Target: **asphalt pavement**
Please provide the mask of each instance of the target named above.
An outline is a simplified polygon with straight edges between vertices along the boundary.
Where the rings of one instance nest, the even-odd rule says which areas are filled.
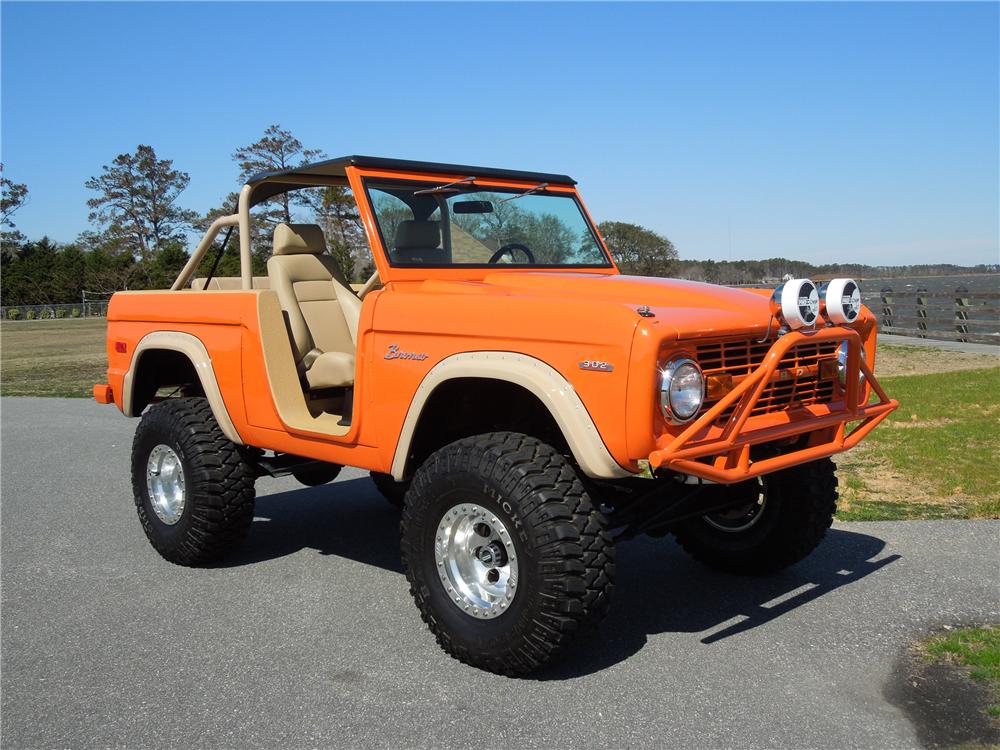
[[[935,627],[997,620],[1000,522],[837,523],[811,558],[776,576],[754,580],[709,572],[691,560],[670,540],[639,539],[619,547],[618,588],[612,613],[595,635],[577,644],[558,664],[528,679],[507,679],[467,668],[440,652],[410,599],[398,556],[397,513],[379,497],[364,473],[348,469],[334,485],[306,489],[290,478],[261,480],[253,531],[237,556],[212,569],[187,569],[167,564],[149,547],[135,516],[129,481],[129,447],[136,422],[107,407],[81,400],[10,398],[1,400],[0,565],[2,644],[0,741],[5,748],[68,747],[302,747],[385,748],[684,747],[906,748],[919,746],[911,722],[884,696],[905,643]]]

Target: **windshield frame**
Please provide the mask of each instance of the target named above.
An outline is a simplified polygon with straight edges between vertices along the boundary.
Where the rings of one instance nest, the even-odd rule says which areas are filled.
[[[604,259],[602,263],[572,264],[480,263],[443,264],[393,262],[387,250],[388,246],[374,209],[374,201],[369,188],[374,184],[395,183],[400,185],[433,187],[475,176],[464,174],[401,173],[385,170],[372,170],[348,168],[348,175],[366,227],[372,247],[379,246],[375,261],[383,280],[422,280],[431,276],[454,278],[480,278],[490,273],[525,272],[548,272],[618,274],[618,270],[595,224],[573,185],[550,184],[544,192],[572,199]],[[471,193],[485,191],[509,192],[512,197],[537,187],[539,183],[495,178],[477,179],[466,190],[458,191]]]

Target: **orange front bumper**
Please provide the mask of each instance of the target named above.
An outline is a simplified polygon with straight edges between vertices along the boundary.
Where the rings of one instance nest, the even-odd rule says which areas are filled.
[[[651,468],[669,470],[724,484],[734,483],[791,466],[822,458],[852,448],[897,407],[899,402],[888,398],[861,355],[861,338],[853,329],[836,326],[815,330],[790,332],[779,338],[765,356],[763,362],[731,391],[665,445],[648,455]],[[796,419],[789,412],[787,422],[747,430],[747,422],[755,405],[763,394],[787,352],[802,343],[819,343],[829,341],[848,341],[848,351],[844,407],[821,415],[806,411]],[[832,437],[815,444],[761,460],[750,461],[751,446],[795,437],[807,433],[822,434],[826,430]],[[712,434],[715,420],[735,403],[735,409],[719,434]],[[868,392],[859,381],[859,372],[864,374],[866,381],[879,400],[868,404]],[[847,424],[858,421],[862,422],[848,433]]]

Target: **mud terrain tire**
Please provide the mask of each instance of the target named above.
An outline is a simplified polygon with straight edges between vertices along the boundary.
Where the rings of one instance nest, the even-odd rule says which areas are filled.
[[[470,437],[451,444],[432,454],[414,475],[401,520],[402,558],[412,593],[421,615],[442,648],[459,661],[491,672],[513,676],[526,674],[549,662],[583,625],[595,624],[607,611],[614,586],[614,549],[603,515],[594,507],[573,466],[550,446],[524,434],[501,432]],[[464,503],[474,503],[497,517],[510,532],[518,562],[517,588],[509,607],[491,619],[474,618],[453,601],[442,583],[436,564],[435,547],[439,525],[449,512]]]
[[[804,464],[767,475],[764,479],[765,504],[756,523],[741,531],[724,531],[712,526],[705,516],[683,521],[674,531],[677,541],[695,559],[713,568],[736,574],[757,575],[772,573],[802,560],[812,552],[823,538],[833,519],[838,495],[834,461],[827,458]]]
[[[180,565],[193,566],[217,560],[238,545],[245,537],[253,518],[255,492],[254,473],[237,446],[227,439],[218,425],[206,400],[202,398],[175,398],[156,404],[144,414],[135,433],[132,452],[132,479],[135,502],[140,522],[153,547],[167,560]],[[167,524],[155,511],[150,496],[147,472],[151,455],[158,447],[162,456],[164,445],[178,458],[183,472],[183,504],[176,521]]]

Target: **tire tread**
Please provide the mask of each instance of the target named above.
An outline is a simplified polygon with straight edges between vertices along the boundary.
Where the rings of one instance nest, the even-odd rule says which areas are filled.
[[[142,418],[135,434],[132,457],[134,499],[142,526],[151,543],[164,558],[179,565],[193,566],[217,560],[238,545],[245,537],[253,518],[255,495],[255,474],[239,448],[223,435],[205,398],[176,398],[164,401],[152,407]],[[191,521],[186,534],[179,543],[172,545],[157,536],[145,507],[145,475],[136,468],[147,432],[162,432],[170,433],[177,441],[183,454],[188,502],[192,503]]]
[[[443,650],[464,663],[499,674],[515,676],[530,672],[553,658],[582,626],[593,626],[607,613],[614,587],[614,549],[603,514],[594,507],[573,466],[553,448],[535,438],[520,433],[496,432],[461,439],[432,454],[414,476],[401,522],[403,561],[410,589],[422,617]],[[436,478],[462,472],[471,472],[493,480],[506,497],[517,498],[519,513],[533,529],[541,574],[540,606],[534,614],[531,628],[498,655],[477,654],[455,643],[435,617],[429,604],[426,583],[417,575],[419,551],[412,540],[411,530]]]

